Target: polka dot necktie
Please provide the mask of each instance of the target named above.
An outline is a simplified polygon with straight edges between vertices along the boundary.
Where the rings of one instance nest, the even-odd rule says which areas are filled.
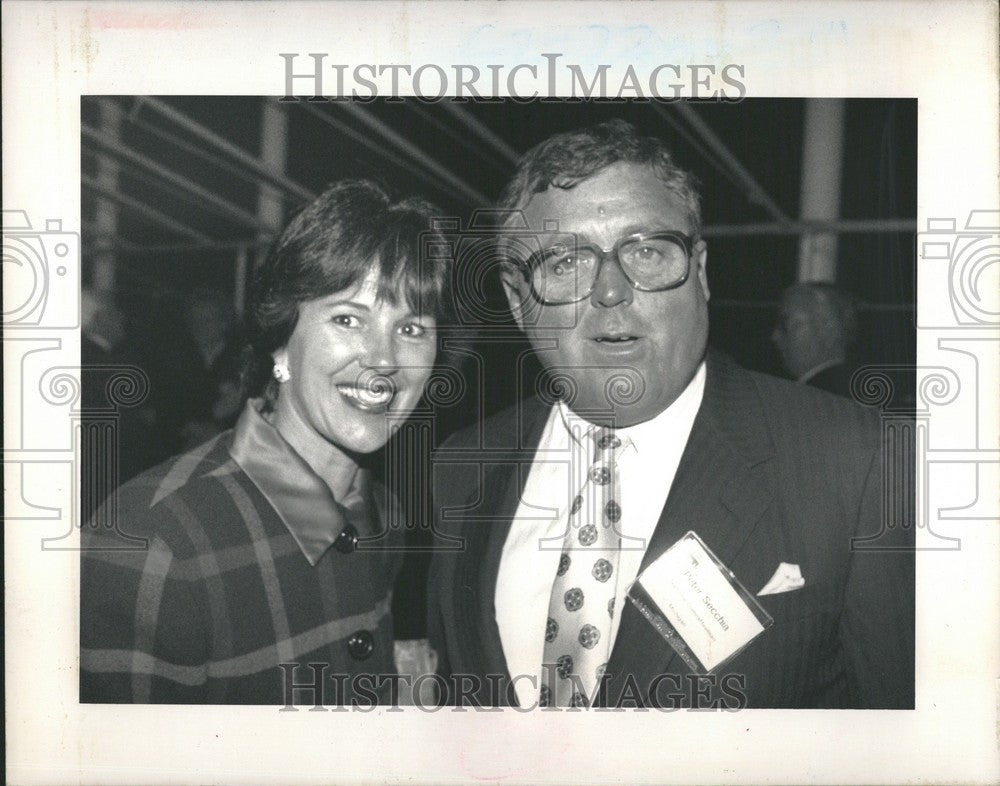
[[[622,441],[608,429],[593,427],[587,435],[595,444],[595,459],[589,468],[583,487],[570,504],[565,537],[551,596],[546,626],[540,699],[540,706],[586,707],[605,670],[610,648],[610,634],[613,620],[620,538],[616,526],[622,514],[617,497],[615,458]]]

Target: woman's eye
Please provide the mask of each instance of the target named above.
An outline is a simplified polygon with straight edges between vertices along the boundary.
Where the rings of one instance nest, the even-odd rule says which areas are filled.
[[[332,317],[332,322],[342,327],[349,328],[357,327],[360,323],[356,316],[345,314],[340,314]]]
[[[426,327],[417,323],[408,323],[403,325],[400,330],[402,334],[412,338],[417,338],[423,336],[427,331]]]

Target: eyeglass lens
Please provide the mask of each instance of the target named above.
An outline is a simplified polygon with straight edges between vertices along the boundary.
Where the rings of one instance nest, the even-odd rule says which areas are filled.
[[[554,246],[537,255],[538,263],[532,269],[532,283],[535,290],[544,300],[578,300],[587,295],[593,287],[602,260],[606,252],[593,245],[567,245]],[[674,237],[651,237],[621,242],[617,247],[618,261],[623,271],[632,284],[642,289],[655,290],[670,288],[686,276],[688,262],[686,248]]]

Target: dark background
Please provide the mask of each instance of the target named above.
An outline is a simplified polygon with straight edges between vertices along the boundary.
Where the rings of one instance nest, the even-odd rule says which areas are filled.
[[[269,239],[266,228],[237,222],[213,205],[104,146],[108,102],[120,110],[122,119],[116,142],[252,215],[256,213],[262,178],[235,155],[211,141],[211,134],[251,156],[261,158],[262,105],[279,105],[287,120],[286,178],[316,195],[331,181],[347,177],[375,178],[399,194],[422,193],[465,228],[473,212],[495,199],[513,168],[512,159],[553,133],[617,117],[668,141],[680,165],[695,173],[702,183],[703,217],[709,249],[711,343],[750,368],[781,374],[771,336],[781,291],[796,280],[799,237],[793,234],[713,235],[713,226],[771,223],[769,212],[748,198],[729,171],[684,121],[674,104],[643,101],[483,101],[454,104],[383,98],[367,103],[292,101],[247,97],[170,97],[158,98],[174,117],[135,97],[86,97],[81,100],[82,123],[99,137],[83,137],[82,173],[95,179],[108,159],[118,162],[115,196],[150,206],[211,240],[197,243],[128,205],[83,185],[82,204],[84,285],[91,283],[98,253],[114,252],[114,294],[124,314],[131,357],[152,372],[168,357],[179,358],[187,337],[180,315],[195,291],[214,291],[233,299],[239,249],[245,249],[251,264]],[[910,219],[916,218],[916,101],[912,99],[847,99],[841,195],[842,219]],[[839,239],[837,283],[857,297],[860,307],[859,363],[914,365],[915,250],[912,231],[842,234]],[[798,217],[805,99],[748,99],[738,103],[690,102],[691,106],[787,215]],[[428,405],[436,444],[456,428],[512,402],[519,382],[512,370],[525,345],[508,320],[499,319],[485,335],[469,325],[458,331],[482,358],[485,375],[481,385],[472,380],[464,396],[446,405]],[[143,463],[148,465],[182,448],[173,425],[160,431]],[[402,635],[418,634],[422,623],[419,597],[397,611]],[[483,307],[503,312],[504,303],[497,279],[490,274],[480,284]],[[96,214],[116,201],[117,226],[112,236],[96,230]],[[151,375],[153,399],[179,373],[176,369]],[[303,196],[281,189],[285,219],[303,202]],[[529,364],[520,385],[532,387],[537,368]],[[410,579],[419,583],[422,564],[417,564]]]
[[[422,151],[490,200],[497,196],[512,168],[508,161],[480,141],[440,103],[381,99],[363,104],[296,102],[283,104],[288,116],[287,176],[315,194],[331,181],[343,177],[375,177],[400,193],[421,193],[464,222],[478,205],[441,182],[355,117],[362,112]],[[459,109],[477,119],[518,154],[551,134],[613,117],[624,117],[644,132],[668,139],[680,163],[702,180],[705,227],[771,221],[762,207],[752,204],[676,117],[671,104],[608,101],[464,102]],[[769,341],[777,297],[796,278],[797,236],[712,237],[709,230],[712,342],[748,366],[778,372],[777,358]],[[841,217],[847,219],[916,218],[916,100],[901,99],[851,99],[847,101]],[[905,362],[913,358],[914,250],[911,233],[867,233],[840,236],[838,283],[859,297],[862,305],[861,348],[872,362]],[[691,102],[697,112],[789,216],[798,216],[804,99],[748,99],[739,103]],[[232,160],[145,107],[139,99],[118,98],[127,117],[121,141],[252,213],[256,210],[258,184]],[[148,318],[145,301],[182,297],[195,286],[232,290],[234,270],[232,249],[155,251],[139,249],[119,250],[117,287],[124,309]],[[254,233],[191,199],[178,198],[176,190],[137,168],[122,167],[119,191],[136,196],[180,221],[220,241],[254,240]],[[169,97],[162,100],[249,153],[259,154],[262,98]],[[183,240],[124,207],[119,209],[117,237],[143,248]],[[100,108],[94,99],[82,99],[83,123],[99,128]],[[96,199],[84,188],[82,208],[85,228],[93,217]],[[96,169],[96,149],[84,143],[83,172]],[[367,146],[320,118],[324,115],[368,142]],[[302,200],[286,197],[286,216]],[[392,158],[412,165],[408,170],[396,165]]]

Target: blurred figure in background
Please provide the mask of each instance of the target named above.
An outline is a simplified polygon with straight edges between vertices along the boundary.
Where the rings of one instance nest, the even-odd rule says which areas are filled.
[[[114,362],[115,353],[124,338],[124,320],[122,312],[116,304],[113,293],[107,291],[84,287],[81,293],[81,359],[84,366],[100,365]],[[86,399],[87,388],[83,392]]]
[[[236,320],[229,295],[221,291],[209,289],[198,289],[192,293],[185,309],[185,325],[201,357],[203,368],[210,371],[222,360],[223,356],[233,343],[233,337]]]
[[[242,339],[237,330],[235,316],[226,293],[211,289],[198,289],[179,296],[171,326],[155,336],[149,363],[159,414],[159,425],[165,455],[191,448],[231,426],[238,414],[239,405],[218,421],[213,414],[222,381],[219,374],[234,376],[234,369],[240,361]]]
[[[118,407],[108,398],[107,387],[113,376],[124,367],[140,367],[138,360],[127,346],[124,315],[113,292],[84,287],[81,292],[81,405],[83,414],[81,424],[81,455],[88,457],[81,468],[81,520],[87,520],[112,489],[153,464],[156,456],[150,449],[150,431],[155,420],[155,411],[146,400],[133,407]],[[106,443],[107,435],[102,436],[89,428],[89,424],[106,423],[110,415],[116,418],[115,441]],[[113,466],[117,466],[117,475],[113,477],[109,474]],[[103,454],[112,449],[116,455]]]
[[[220,430],[225,430],[234,426],[242,409],[244,398],[244,391],[242,373],[246,360],[244,355],[237,346],[229,345],[212,367],[212,376],[215,386],[215,395],[210,412],[213,425]]]
[[[780,353],[784,367],[794,380],[850,398],[850,380],[854,370],[850,351],[857,333],[857,319],[853,298],[832,284],[814,282],[793,284],[784,291],[778,319],[772,338]]]
[[[216,406],[223,393],[221,389],[223,385],[231,387],[234,382],[238,385],[234,393],[238,396],[239,365],[242,360],[242,337],[238,335],[235,314],[228,295],[218,290],[198,289],[193,292],[184,310],[185,327],[197,351],[200,363],[197,369],[192,369],[190,379],[197,387],[197,392],[189,399],[191,405],[186,411],[187,416],[181,427],[182,448],[186,449],[198,444],[234,424],[242,404],[242,399],[234,405],[223,406],[220,418],[216,418]]]

